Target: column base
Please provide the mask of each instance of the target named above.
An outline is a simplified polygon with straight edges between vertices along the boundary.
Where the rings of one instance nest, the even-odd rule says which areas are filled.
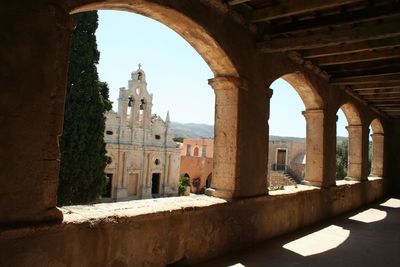
[[[345,179],[343,180],[350,181],[362,181],[362,179],[360,178],[347,176],[343,178]]]
[[[214,189],[210,188],[208,188],[205,190],[205,194],[208,196],[211,196],[221,198],[228,200],[231,200],[233,197],[233,195],[231,191],[223,190]]]
[[[322,187],[323,185],[324,184],[320,181],[312,181],[305,180],[301,181],[301,184],[304,185],[319,187]]]

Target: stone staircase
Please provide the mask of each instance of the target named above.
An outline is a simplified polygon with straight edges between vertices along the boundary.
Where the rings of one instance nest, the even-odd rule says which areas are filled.
[[[294,185],[298,184],[298,182],[286,172],[280,171],[271,171],[270,174],[270,185],[268,186],[272,187],[285,186]]]

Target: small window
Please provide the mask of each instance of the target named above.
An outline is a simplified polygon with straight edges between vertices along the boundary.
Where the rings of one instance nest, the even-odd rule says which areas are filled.
[[[186,156],[190,156],[191,149],[191,145],[189,144],[187,144],[186,155]]]
[[[154,162],[155,165],[159,165],[160,164],[160,160],[158,159],[157,158]]]
[[[113,135],[113,131],[109,130],[107,130],[106,133],[108,135]]]
[[[202,148],[202,157],[206,157],[207,146],[205,145],[203,145]]]
[[[155,139],[160,140],[161,138],[161,136],[159,135],[155,135]]]

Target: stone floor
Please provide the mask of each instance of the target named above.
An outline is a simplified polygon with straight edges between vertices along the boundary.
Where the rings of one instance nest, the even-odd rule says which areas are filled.
[[[229,254],[196,266],[210,267],[233,266],[237,267],[244,266],[248,267],[269,266],[340,266],[386,266],[400,266],[400,199],[392,198],[364,208],[342,217],[336,218],[303,230],[277,238],[239,252]]]

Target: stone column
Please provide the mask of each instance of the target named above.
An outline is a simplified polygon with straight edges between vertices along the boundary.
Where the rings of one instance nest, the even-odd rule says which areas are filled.
[[[271,166],[269,156],[269,123],[267,123],[267,133],[266,135],[268,147],[267,148],[266,156],[266,161],[267,179],[267,185],[270,186],[270,178],[269,174],[271,170],[270,167]],[[270,104],[271,98],[273,94],[273,89],[269,88],[268,90],[267,88],[267,96],[266,94],[267,99],[266,104],[267,102],[267,111],[266,120],[269,121],[270,115]],[[267,193],[268,191],[268,186],[267,188]]]
[[[346,127],[349,134],[348,139],[348,170],[346,180],[353,180],[358,181],[362,179],[362,125],[350,125]]]
[[[302,112],[302,113],[306,119],[306,160],[305,175],[304,179],[306,184],[316,186],[326,186],[328,182],[324,182],[324,115],[324,110],[319,109],[317,110],[307,110]]]
[[[215,94],[215,128],[213,166],[213,177],[211,187],[206,190],[206,194],[227,199],[232,199],[238,189],[237,173],[238,133],[238,104],[240,85],[240,81],[237,77],[218,77],[209,80],[209,83],[214,90]]]
[[[372,162],[371,172],[370,176],[378,177],[382,177],[383,175],[383,169],[384,149],[384,134],[382,133],[375,133],[371,135],[372,139],[372,157],[371,164]]]
[[[0,92],[0,119],[1,123],[0,140],[0,225],[14,225],[35,222],[62,221],[62,213],[56,208],[59,170],[59,139],[62,134],[69,50],[71,37],[73,28],[72,17],[55,2],[35,1],[25,1],[23,5],[18,0],[2,6],[0,13],[2,20],[0,27],[2,32],[0,78],[2,88]]]

